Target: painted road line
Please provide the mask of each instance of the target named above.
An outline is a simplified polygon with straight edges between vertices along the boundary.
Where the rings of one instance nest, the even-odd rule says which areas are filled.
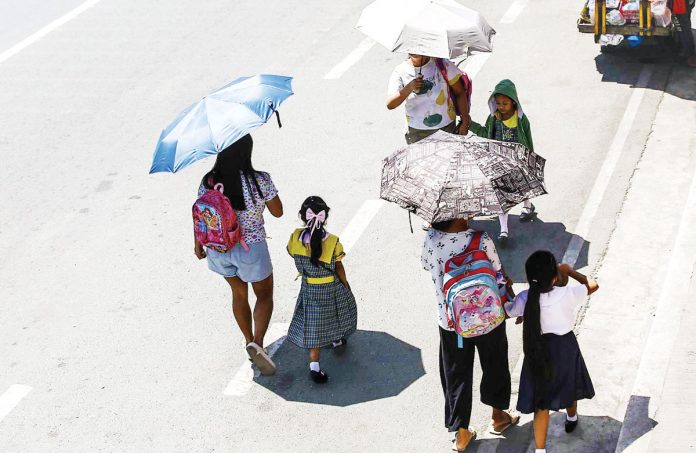
[[[598,210],[622,152],[633,123],[643,98],[653,70],[651,66],[645,66],[641,71],[637,84],[632,93],[628,104],[607,154],[593,186],[567,250],[562,261],[574,266],[578,258],[593,221]]]
[[[500,22],[502,24],[509,24],[514,22],[518,17],[527,5],[529,0],[515,0],[510,6],[507,11],[502,18]]]
[[[32,389],[32,387],[19,384],[14,384],[4,393],[0,397],[0,421],[13,410],[16,406]]]
[[[229,396],[243,396],[248,392],[251,387],[254,378],[260,376],[260,372],[251,366],[251,364],[247,359],[245,361],[228,384],[223,394]],[[273,323],[268,330],[265,337],[265,343],[271,343],[266,349],[269,356],[272,357],[277,351],[285,340],[289,324],[285,323]]]
[[[467,74],[471,80],[473,80],[491,55],[491,53],[478,53],[470,56],[465,60],[465,64],[464,69]]]
[[[676,237],[657,303],[655,313],[641,357],[640,363],[624,418],[616,451],[633,452],[648,452],[653,431],[651,428],[641,436],[639,441],[634,442],[638,427],[643,425],[647,419],[655,420],[657,411],[660,405],[666,377],[672,357],[667,351],[672,351],[680,329],[682,319],[681,314],[685,301],[689,300],[696,286],[696,279],[692,278],[696,263],[693,251],[696,246],[696,237],[693,232],[693,225],[696,220],[696,178],[692,178]],[[644,407],[641,401],[647,401],[648,408]],[[689,330],[692,326],[681,326]]]
[[[97,4],[101,0],[88,0],[79,6],[41,29],[10,48],[0,53],[0,63],[2,63],[24,49],[71,20],[75,18],[88,9]]]
[[[340,239],[346,253],[350,251],[379,210],[386,202],[382,200],[366,200],[340,235]]]
[[[324,77],[324,79],[339,79],[346,71],[356,63],[373,47],[376,42],[370,38],[365,38],[352,52],[330,70]]]

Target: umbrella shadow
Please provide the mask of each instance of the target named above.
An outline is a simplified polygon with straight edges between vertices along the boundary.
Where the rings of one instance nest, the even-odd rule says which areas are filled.
[[[506,273],[517,283],[526,282],[524,267],[525,261],[533,252],[542,249],[552,252],[556,258],[560,262],[566,251],[573,235],[567,231],[565,225],[559,222],[545,222],[536,215],[528,222],[519,222],[519,215],[509,215],[508,223],[510,235],[506,248],[501,247],[496,238],[500,231],[499,223],[497,217],[485,219],[476,219],[471,222],[472,228],[485,231],[493,238]],[[588,263],[589,242],[584,240],[574,267],[579,268],[585,267]]]
[[[618,83],[637,87],[640,74],[646,64],[653,65],[653,72],[647,84],[644,88],[666,92],[674,96],[687,100],[696,100],[696,79],[693,75],[695,70],[687,67],[682,63],[677,61],[674,45],[665,37],[664,39],[647,42],[636,48],[631,48],[626,45],[603,47],[603,53],[595,57],[596,70],[602,75],[602,82]]]
[[[609,416],[587,416],[580,414],[579,423],[573,433],[566,433],[564,428],[565,412],[551,413],[547,437],[546,447],[548,451],[610,453],[623,450],[656,426],[657,422],[649,418],[646,411],[644,415],[645,423],[640,423],[640,428],[632,431],[630,437],[626,437],[626,428],[622,432],[623,423]],[[480,439],[473,442],[467,451],[473,451],[507,453],[525,453],[534,451],[533,436],[533,423],[531,420],[519,426],[511,427],[498,437]]]
[[[323,349],[321,355],[322,368],[330,375],[330,381],[325,384],[315,384],[310,380],[307,362],[307,350],[297,347],[289,341],[284,341],[273,357],[278,369],[276,375],[271,377],[258,376],[254,378],[255,382],[288,401],[292,401],[343,407],[374,400],[396,396],[425,374],[420,349],[402,341],[385,332],[358,330],[350,338],[345,353],[339,356],[329,349]]]

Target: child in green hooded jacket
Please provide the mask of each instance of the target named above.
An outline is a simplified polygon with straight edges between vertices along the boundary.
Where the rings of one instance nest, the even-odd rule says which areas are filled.
[[[529,120],[523,111],[517,96],[516,87],[512,81],[505,79],[497,84],[489,99],[489,105],[491,113],[488,117],[484,126],[472,121],[470,127],[470,131],[481,137],[507,142],[513,142],[521,144],[533,151],[533,144]],[[508,213],[499,215],[500,231],[498,238],[502,246],[506,244],[509,235],[508,230]],[[523,210],[520,216],[520,221],[525,222],[531,220],[536,208],[529,200],[525,200]]]

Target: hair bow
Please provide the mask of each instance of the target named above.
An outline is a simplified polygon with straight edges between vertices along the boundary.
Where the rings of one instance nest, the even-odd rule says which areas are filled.
[[[308,208],[305,214],[306,221],[307,225],[311,227],[310,233],[310,237],[313,235],[314,231],[324,223],[326,219],[326,213],[324,209],[316,213],[310,208]]]

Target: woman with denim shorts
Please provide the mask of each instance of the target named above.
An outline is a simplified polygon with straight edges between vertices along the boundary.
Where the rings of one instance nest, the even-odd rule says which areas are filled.
[[[212,271],[223,276],[231,287],[233,313],[237,323],[245,338],[247,354],[263,375],[273,375],[276,370],[275,365],[263,348],[264,337],[268,328],[273,309],[273,271],[265,233],[263,214],[266,207],[274,217],[282,217],[283,207],[277,191],[269,174],[254,170],[251,161],[253,142],[251,136],[246,135],[219,153],[211,171],[204,176],[199,188],[199,196],[219,182],[224,185],[223,193],[229,200],[242,228],[244,242],[249,247],[248,251],[240,244],[236,244],[232,249],[222,253],[210,248],[206,249],[194,239],[194,253],[200,259],[207,258],[208,266]],[[253,314],[248,302],[248,286],[250,282],[256,298]]]

